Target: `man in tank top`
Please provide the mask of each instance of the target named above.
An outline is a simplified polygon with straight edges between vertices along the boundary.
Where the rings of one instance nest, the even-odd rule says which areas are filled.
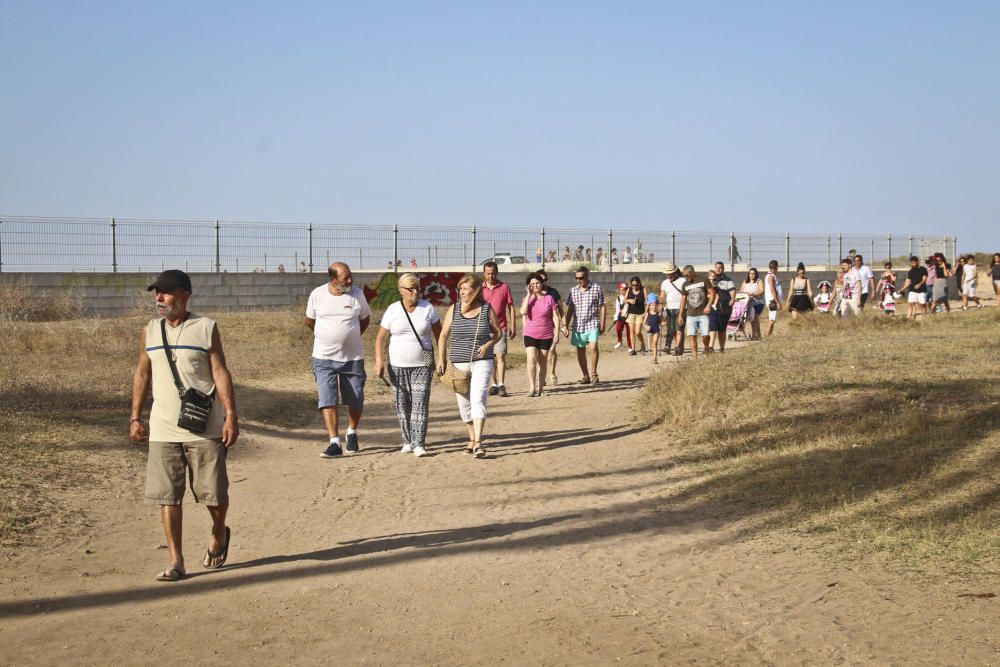
[[[214,524],[203,566],[210,569],[221,567],[226,561],[232,534],[225,522],[229,504],[226,462],[228,448],[234,444],[239,434],[232,378],[227,368],[219,332],[214,321],[187,311],[192,289],[189,276],[183,271],[167,269],[147,289],[155,292],[155,304],[159,317],[150,321],[142,332],[142,349],[133,381],[130,438],[136,442],[149,442],[145,495],[146,503],[159,505],[170,557],[170,566],[155,577],[160,581],[178,581],[186,576],[182,545],[182,503],[187,477],[191,482],[191,490],[196,502],[206,505]],[[195,389],[214,398],[205,429],[198,434],[180,426],[181,398],[177,381],[186,389]],[[151,388],[153,397],[148,430],[141,416]],[[175,381],[171,361],[178,374]]]

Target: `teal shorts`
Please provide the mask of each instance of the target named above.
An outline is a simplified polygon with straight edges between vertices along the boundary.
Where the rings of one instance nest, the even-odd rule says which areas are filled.
[[[585,332],[579,332],[575,331],[571,334],[570,343],[573,347],[580,348],[586,347],[590,344],[597,344],[599,336],[599,328],[595,327]]]

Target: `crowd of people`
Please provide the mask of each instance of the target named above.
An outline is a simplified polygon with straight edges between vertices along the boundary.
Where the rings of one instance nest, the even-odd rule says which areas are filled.
[[[579,385],[599,385],[600,336],[607,330],[608,309],[602,287],[591,281],[586,264],[574,271],[575,284],[565,298],[552,286],[544,269],[527,275],[523,296],[516,301],[509,285],[499,280],[497,263],[486,262],[483,275],[468,274],[458,282],[458,300],[440,316],[435,306],[421,297],[419,276],[407,272],[396,281],[400,299],[384,310],[375,341],[374,374],[390,387],[399,422],[403,453],[426,457],[429,402],[433,380],[438,377],[455,392],[458,415],[468,431],[467,453],[477,458],[488,457],[484,441],[490,396],[506,397],[506,356],[520,324],[526,356],[527,397],[538,398],[557,383],[557,344],[565,338],[574,349],[580,372]],[[183,554],[181,501],[188,483],[197,502],[207,505],[213,526],[202,566],[211,569],[225,565],[233,532],[226,523],[229,506],[226,454],[239,435],[235,395],[216,322],[188,311],[193,285],[184,271],[167,270],[151,283],[158,315],[142,330],[142,351],[134,377],[129,437],[138,442],[149,441],[145,498],[160,509],[171,563],[155,577],[158,581],[177,581],[187,576]],[[855,317],[871,303],[890,316],[898,300],[906,300],[909,317],[950,311],[949,299],[960,296],[963,309],[981,306],[975,257],[961,256],[953,267],[939,252],[922,261],[913,255],[903,282],[889,261],[877,281],[861,255],[845,257],[834,282],[823,280],[814,288],[801,262],[784,289],[778,278],[778,261],[771,261],[763,277],[752,267],[739,283],[728,275],[721,260],[702,277],[693,266],[666,265],[658,289],[646,288],[638,276],[618,284],[613,313],[618,350],[626,344],[630,355],[683,355],[686,346],[694,356],[724,351],[727,337],[750,326],[749,339],[759,339],[765,314],[771,336],[779,311],[788,310],[794,318],[815,310],[822,315]],[[363,415],[367,377],[362,336],[371,323],[371,310],[348,265],[338,261],[328,267],[329,280],[309,293],[304,322],[313,333],[311,364],[327,439],[321,456],[330,460],[362,449],[358,433]],[[1000,255],[996,253],[988,269],[992,285],[1000,301]],[[338,406],[345,405],[348,419],[343,441]],[[153,402],[147,425],[142,413],[151,392]]]

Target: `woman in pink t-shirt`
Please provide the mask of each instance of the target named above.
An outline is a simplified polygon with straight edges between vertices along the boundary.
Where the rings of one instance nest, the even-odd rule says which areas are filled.
[[[526,348],[529,396],[534,397],[541,396],[545,378],[549,351],[559,338],[559,318],[556,300],[549,294],[543,294],[543,282],[537,273],[531,273],[526,280],[528,292],[522,300],[520,311],[523,321],[522,331],[524,343]]]

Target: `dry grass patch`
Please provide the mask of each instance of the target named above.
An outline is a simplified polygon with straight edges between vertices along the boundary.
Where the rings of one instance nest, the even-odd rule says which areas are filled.
[[[995,567],[1000,539],[1000,489],[994,471],[1000,460],[1000,388],[993,377],[1000,365],[1000,312],[992,309],[915,322],[870,313],[857,322],[807,317],[789,326],[786,334],[731,354],[678,365],[654,377],[646,389],[650,417],[670,433],[675,458],[699,471],[701,480],[682,491],[682,499],[710,497],[721,501],[747,520],[750,530],[773,525],[832,535],[844,554],[874,553],[910,568],[947,560],[985,568]]]

